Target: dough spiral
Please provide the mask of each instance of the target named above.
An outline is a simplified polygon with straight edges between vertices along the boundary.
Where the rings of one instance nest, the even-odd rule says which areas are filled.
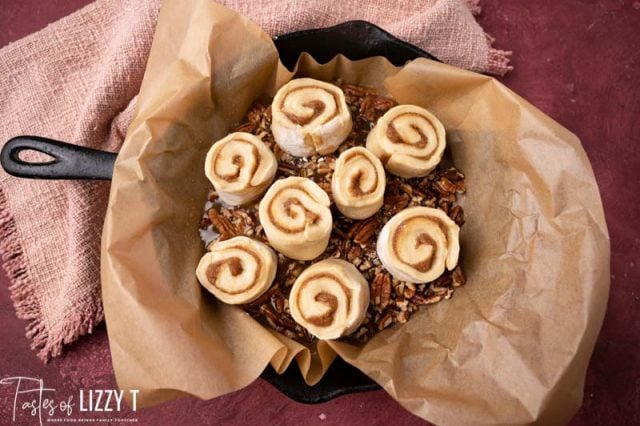
[[[352,264],[340,259],[329,259],[318,262],[306,269],[296,280],[290,293],[289,302],[292,317],[312,334],[320,339],[335,339],[353,332],[362,322],[366,314],[370,296],[368,283],[364,277]]]
[[[382,207],[384,199],[384,193],[386,185],[386,178],[384,169],[379,159],[364,147],[354,147],[343,152],[339,157],[336,163],[331,185],[333,197],[337,207],[345,216],[355,219],[364,219],[373,215]]]
[[[366,147],[376,155],[383,163],[388,171],[398,176],[408,178],[425,176],[429,174],[441,160],[446,144],[446,138],[444,126],[435,116],[428,111],[420,107],[412,105],[400,105],[390,109],[379,119],[376,125],[367,138]]]
[[[413,283],[423,283],[435,280],[444,272],[445,268],[452,270],[457,265],[459,253],[459,228],[442,210],[428,207],[413,207],[404,210],[392,217],[383,228],[378,238],[376,247],[379,259],[383,265],[396,279]]]
[[[265,292],[271,285],[275,277],[277,265],[277,259],[275,253],[264,243],[242,236],[238,236],[228,240],[217,242],[210,246],[209,251],[202,257],[197,269],[196,274],[199,281],[205,288],[223,302],[230,304],[241,304],[253,301]]]
[[[293,79],[278,90],[272,104],[272,123],[271,128],[276,143],[285,151],[295,156],[306,157],[316,154],[324,155],[334,152],[350,133],[352,126],[352,119],[346,103],[343,91],[335,85],[309,78]]]
[[[222,201],[230,205],[241,205],[254,200],[261,195],[272,181],[277,170],[277,161],[272,151],[257,137],[251,134],[237,131],[214,143],[207,154],[205,162],[205,174],[211,182]]]
[[[320,255],[327,247],[332,228],[332,216],[329,207],[331,203],[326,192],[310,179],[299,177],[290,177],[275,182],[269,189],[261,201],[259,207],[259,218],[269,242],[276,250],[293,259],[302,260],[310,260]]]

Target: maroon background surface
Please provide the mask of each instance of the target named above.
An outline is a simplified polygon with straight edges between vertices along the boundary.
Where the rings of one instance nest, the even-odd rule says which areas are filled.
[[[567,1],[543,0],[531,2],[515,2],[507,0],[482,0],[483,12],[479,22],[498,40],[497,47],[512,48],[515,71],[500,80],[580,137],[590,159],[601,191],[611,237],[612,251],[611,291],[607,315],[588,372],[583,406],[571,422],[572,426],[600,424],[640,424],[640,259],[640,101],[640,2],[631,0]],[[255,383],[239,392],[210,401],[185,398],[133,413],[96,415],[101,418],[126,417],[137,418],[140,424],[244,424],[248,423],[365,424],[425,424],[421,420],[405,411],[383,391],[344,396],[321,405],[304,405],[291,401],[259,378]],[[79,389],[116,388],[104,325],[68,348],[65,355],[44,365],[33,354],[24,335],[25,322],[16,319],[7,288],[7,277],[0,271],[0,377],[17,376],[42,377],[47,387],[56,389],[56,398],[77,397]],[[0,9],[0,46],[33,32],[86,4],[89,0],[3,0]],[[10,421],[14,392],[7,386],[0,386],[0,424]],[[34,423],[32,418],[19,414],[16,420],[20,423]]]

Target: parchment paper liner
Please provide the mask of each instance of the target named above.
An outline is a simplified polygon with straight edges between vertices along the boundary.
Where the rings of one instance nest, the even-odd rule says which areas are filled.
[[[468,220],[461,233],[463,265],[468,281],[450,300],[422,308],[407,324],[383,331],[362,348],[340,342],[320,342],[312,351],[256,322],[239,308],[218,303],[198,285],[194,272],[203,250],[197,231],[208,184],[202,171],[206,149],[238,123],[254,100],[271,96],[292,75],[279,64],[277,52],[269,37],[245,18],[208,0],[189,2],[167,0],[163,5],[134,120],[116,164],[102,245],[102,274],[104,305],[115,372],[120,388],[139,389],[138,407],[189,394],[208,399],[242,388],[256,379],[268,363],[281,373],[295,357],[308,384],[318,381],[337,353],[384,387],[398,402],[418,416],[439,424],[498,423],[563,423],[573,415],[581,403],[585,372],[605,312],[609,285],[609,240],[599,195],[590,164],[577,138],[492,78],[420,58],[399,69],[380,58],[354,62],[339,57],[324,66],[303,55],[295,75],[330,80],[340,77],[348,82],[373,87],[403,103],[412,103],[431,109],[447,127],[449,149],[457,167],[466,174],[468,191],[462,202]]]

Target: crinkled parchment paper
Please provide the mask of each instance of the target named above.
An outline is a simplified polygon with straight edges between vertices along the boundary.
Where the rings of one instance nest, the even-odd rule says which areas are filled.
[[[563,423],[571,417],[581,403],[585,372],[605,311],[609,285],[609,241],[597,185],[579,139],[492,78],[420,58],[399,69],[379,57],[353,63],[340,56],[324,66],[303,55],[295,75],[331,80],[339,77],[351,83],[374,87],[401,102],[424,106],[440,117],[448,132],[448,148],[457,167],[467,175],[467,194],[462,200],[467,220],[460,236],[467,284],[458,289],[451,300],[422,308],[407,324],[386,329],[362,347],[340,342],[320,342],[315,349],[305,347],[259,324],[239,308],[221,304],[199,286],[194,272],[204,249],[197,231],[208,185],[203,169],[205,154],[211,144],[240,122],[252,102],[273,96],[277,88],[293,76],[279,63],[277,52],[269,37],[245,18],[208,0],[186,2],[167,0],[163,5],[134,120],[116,164],[102,246],[102,274],[104,303],[115,372],[120,387],[140,390],[138,404],[148,405],[187,394],[209,399],[242,388],[255,380],[269,363],[281,373],[295,359],[308,383],[316,383],[337,354],[373,378],[406,408],[421,417],[440,424],[495,423]]]

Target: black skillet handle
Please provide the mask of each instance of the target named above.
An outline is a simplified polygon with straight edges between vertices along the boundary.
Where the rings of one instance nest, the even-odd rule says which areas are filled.
[[[33,136],[18,136],[8,141],[4,146],[0,154],[0,162],[5,171],[14,176],[25,178],[52,179],[82,179],[105,180],[111,179],[114,165],[117,154],[109,152],[96,150],[41,137]],[[41,163],[33,163],[22,160],[19,156],[20,152],[28,150],[38,151],[54,158],[50,161]]]

